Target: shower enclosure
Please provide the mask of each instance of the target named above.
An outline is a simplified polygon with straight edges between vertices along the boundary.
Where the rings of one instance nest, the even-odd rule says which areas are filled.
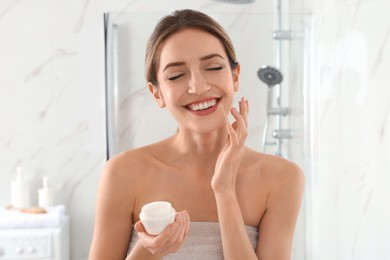
[[[262,153],[266,145],[265,152],[285,157],[296,162],[304,168],[303,161],[305,145],[303,111],[304,104],[303,89],[303,70],[304,46],[308,38],[303,36],[307,27],[307,18],[303,15],[284,14],[281,20],[281,12],[264,13],[252,11],[234,12],[206,12],[221,23],[232,38],[241,67],[239,90],[234,104],[236,107],[241,96],[245,96],[249,101],[249,118],[247,146]],[[158,108],[149,92],[144,77],[144,57],[146,41],[154,26],[160,18],[169,13],[153,12],[105,13],[105,21],[107,113],[107,158],[122,151],[151,143],[174,134],[178,125],[165,109]],[[305,259],[303,246],[305,243],[304,212],[298,221],[293,253],[295,259]],[[284,82],[273,82],[274,86],[268,85],[259,79],[260,73],[280,71]]]

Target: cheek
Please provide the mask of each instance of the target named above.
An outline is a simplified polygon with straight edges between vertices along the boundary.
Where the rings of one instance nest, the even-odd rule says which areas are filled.
[[[180,87],[164,87],[166,88],[162,89],[162,94],[166,103],[175,103],[180,99],[180,95],[181,97],[183,91],[182,90]]]
[[[233,80],[233,75],[230,73],[224,73],[220,72],[222,73],[210,73],[210,74],[205,76],[208,82],[212,83],[217,85],[224,86],[229,89],[234,89],[235,85],[234,78]]]

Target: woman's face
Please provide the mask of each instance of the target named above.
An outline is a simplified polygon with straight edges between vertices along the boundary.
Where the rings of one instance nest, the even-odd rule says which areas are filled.
[[[157,75],[158,87],[153,87],[150,83],[149,87],[159,101],[160,106],[166,106],[178,122],[181,130],[185,128],[200,133],[206,133],[224,127],[234,99],[234,92],[238,90],[239,67],[232,72],[225,50],[219,39],[208,33],[198,29],[184,29],[172,35],[163,42],[159,49],[160,61],[157,70]]]

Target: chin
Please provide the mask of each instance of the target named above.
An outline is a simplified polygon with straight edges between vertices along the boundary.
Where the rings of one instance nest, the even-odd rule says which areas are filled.
[[[198,124],[190,126],[189,125],[189,129],[192,129],[190,130],[199,134],[207,134],[220,131],[223,129],[225,129],[226,123],[228,121],[224,120],[219,120],[221,121],[213,121],[206,124]]]

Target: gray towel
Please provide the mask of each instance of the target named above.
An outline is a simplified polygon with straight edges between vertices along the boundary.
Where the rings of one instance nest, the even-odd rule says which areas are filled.
[[[165,260],[183,260],[192,259],[223,260],[223,254],[221,237],[219,223],[215,222],[191,222],[189,234],[186,240],[178,252],[170,254],[163,258]],[[253,248],[255,249],[257,245],[258,237],[258,229],[250,226],[246,226],[246,229]],[[129,252],[131,251],[138,239],[138,234],[133,228],[132,236],[129,248]]]

